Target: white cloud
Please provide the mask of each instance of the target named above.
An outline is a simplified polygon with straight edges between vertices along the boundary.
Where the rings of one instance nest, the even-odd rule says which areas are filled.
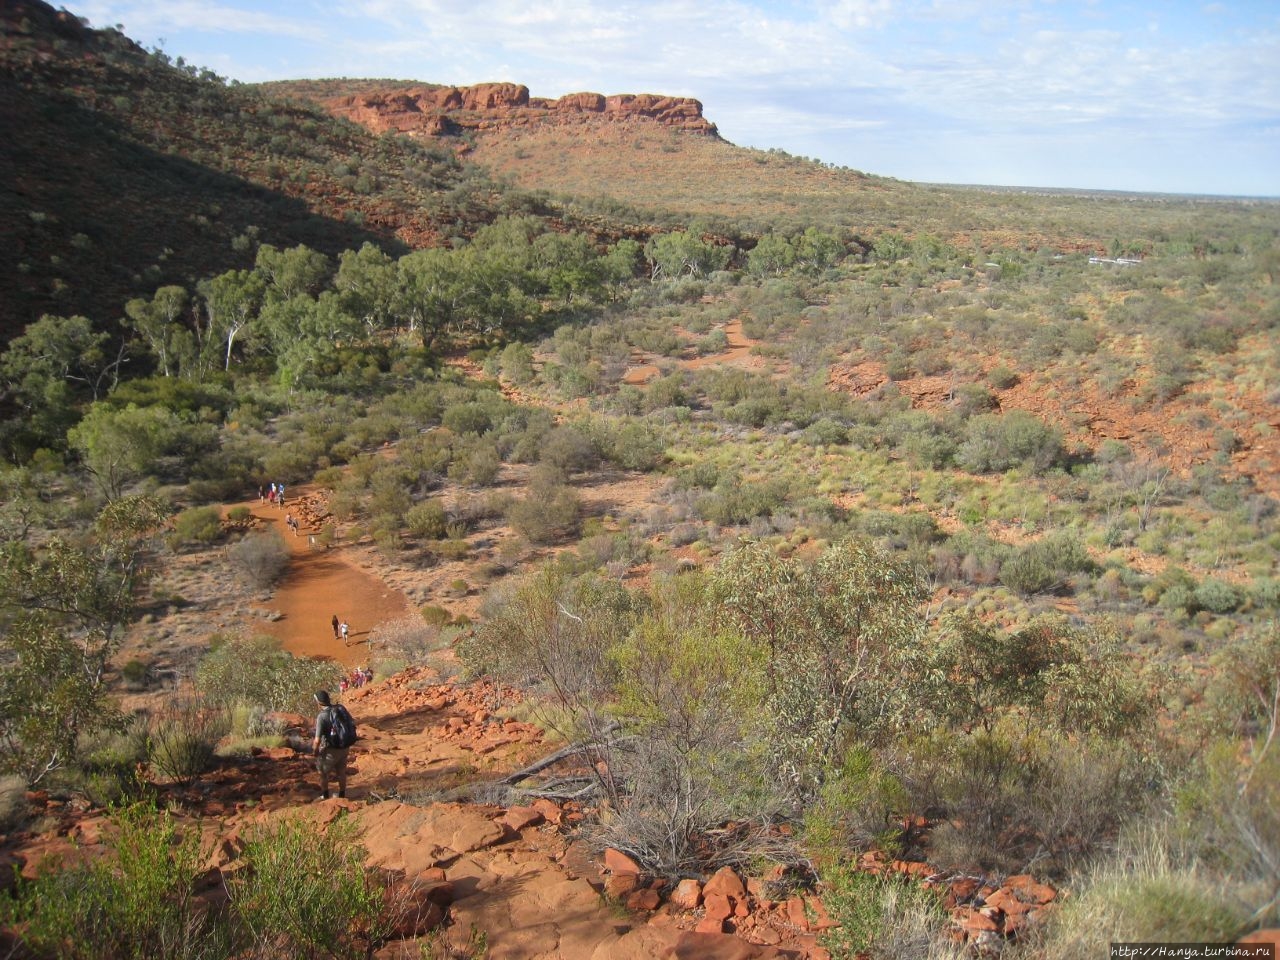
[[[95,27],[122,23],[128,36],[166,36],[181,31],[227,33],[272,34],[312,41],[319,40],[323,35],[322,28],[305,20],[287,15],[277,16],[257,10],[195,0],[169,0],[163,3],[116,3],[91,1],[77,6]]]
[[[894,4],[889,0],[833,0],[833,2],[824,2],[819,4],[819,9],[824,19],[839,29],[866,28],[882,24],[888,20],[894,9]]]

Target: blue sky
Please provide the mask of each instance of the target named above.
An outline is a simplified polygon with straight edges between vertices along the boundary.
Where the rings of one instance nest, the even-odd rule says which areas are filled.
[[[243,82],[308,77],[380,77],[459,85],[489,81],[523,82],[534,96],[555,97],[571,92],[654,93],[696,97],[725,138],[744,147],[773,148],[903,180],[1280,197],[1280,4],[1273,0],[1203,3],[1076,0],[778,0],[477,0],[473,4],[443,0],[87,0],[66,6],[98,27],[119,24],[132,39]]]

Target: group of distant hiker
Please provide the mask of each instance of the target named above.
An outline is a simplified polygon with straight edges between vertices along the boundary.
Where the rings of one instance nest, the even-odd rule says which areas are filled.
[[[269,503],[270,505],[283,507],[285,504],[285,486],[283,483],[271,482],[268,488],[264,488],[261,484],[259,487],[259,497],[260,503]]]
[[[365,667],[357,667],[350,676],[341,678],[339,682],[339,689],[342,693],[349,689],[358,689],[372,681],[373,677],[372,671]]]

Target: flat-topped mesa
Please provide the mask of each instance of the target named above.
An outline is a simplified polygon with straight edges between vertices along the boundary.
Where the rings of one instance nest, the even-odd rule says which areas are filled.
[[[568,94],[557,99],[531,98],[527,86],[509,83],[488,83],[464,87],[417,87],[397,89],[380,89],[325,100],[323,105],[334,115],[345,117],[379,133],[391,130],[413,136],[442,136],[468,130],[491,130],[538,124],[556,125],[589,122],[652,122],[703,135],[718,137],[716,126],[702,116],[702,105],[697,99],[646,94],[621,94],[609,96],[587,92]]]

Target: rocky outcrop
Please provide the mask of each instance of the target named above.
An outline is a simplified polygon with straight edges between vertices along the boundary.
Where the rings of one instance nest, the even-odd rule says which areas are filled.
[[[530,97],[527,86],[509,83],[488,83],[465,87],[415,87],[404,89],[380,89],[327,99],[322,105],[334,115],[345,117],[378,133],[392,131],[413,136],[445,136],[469,130],[495,130],[546,124],[557,125],[606,122],[619,123],[655,123],[703,135],[718,136],[715,125],[702,116],[702,105],[697,99],[647,94],[621,94],[609,96],[588,92],[574,93],[555,99]]]

